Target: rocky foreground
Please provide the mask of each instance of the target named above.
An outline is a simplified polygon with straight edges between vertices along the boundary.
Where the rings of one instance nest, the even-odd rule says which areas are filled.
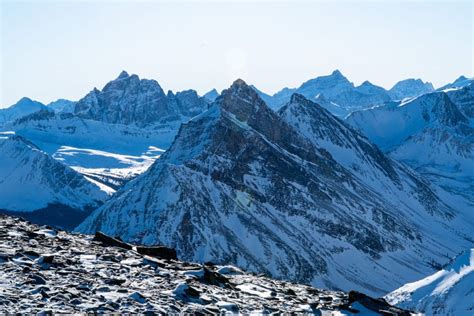
[[[164,247],[137,247],[99,233],[94,236],[75,234],[35,225],[18,218],[0,215],[0,313],[89,313],[93,312],[100,313],[124,312],[217,314],[222,313],[252,313],[267,314],[277,312],[299,312],[320,315],[345,315],[374,313],[384,315],[411,315],[407,311],[391,306],[381,299],[374,299],[357,292],[347,293],[316,289],[308,286],[275,280],[259,275],[249,274],[231,266],[218,266],[208,263],[204,265],[178,261],[174,250]]]

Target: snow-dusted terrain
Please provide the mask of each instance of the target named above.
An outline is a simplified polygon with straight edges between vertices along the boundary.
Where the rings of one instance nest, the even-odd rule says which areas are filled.
[[[397,83],[388,91],[390,96],[394,100],[402,100],[406,98],[415,97],[427,93],[434,91],[434,88],[432,84],[428,82],[424,82],[420,79],[407,79],[401,81]]]
[[[115,190],[130,179],[143,172],[172,142],[181,124],[207,108],[207,99],[199,97],[195,91],[187,90],[174,94],[170,91],[166,96],[157,81],[142,79],[122,71],[119,77],[107,84],[102,91],[95,89],[79,101],[58,100],[28,115],[17,117],[15,121],[0,124],[0,131],[13,131],[35,143],[43,150],[65,164]],[[49,107],[55,110],[50,112]]]
[[[363,132],[367,137],[392,157],[410,165],[426,176],[446,189],[466,197],[474,207],[474,84],[470,83],[469,85],[461,88],[452,89],[442,92],[435,92],[399,102],[392,102],[385,105],[362,111],[354,112],[347,118],[347,122]]]
[[[458,256],[441,270],[421,280],[407,284],[384,297],[391,303],[401,307],[421,312],[427,315],[468,316],[474,314],[474,248],[464,252]]]
[[[473,307],[456,301],[462,295],[470,295],[471,271],[449,266],[436,273],[454,255],[472,247],[474,239],[474,85],[472,79],[461,76],[457,80],[434,91],[433,86],[418,79],[402,80],[389,91],[366,81],[357,87],[338,71],[309,80],[297,88],[286,88],[271,96],[239,80],[221,94],[214,89],[201,97],[193,90],[165,93],[157,82],[123,72],[101,90],[95,88],[78,102],[61,99],[46,105],[24,98],[12,107],[0,111],[0,212],[25,216],[35,221],[71,229],[93,210],[100,207],[77,228],[89,234],[101,230],[129,241],[150,245],[158,243],[173,247],[183,259],[200,262],[231,263],[251,271],[331,289],[358,290],[374,295],[383,295],[407,283],[388,297],[394,303],[435,314],[461,313]],[[239,283],[238,291],[268,299],[269,291]],[[345,122],[333,116],[344,117],[349,115]],[[213,302],[220,307],[229,304]]]
[[[450,256],[470,246],[474,239],[473,218],[463,210],[448,206],[450,195],[438,188],[432,187],[412,171],[386,157],[365,138],[318,106],[297,95],[277,114],[267,107],[254,90],[238,79],[231,87],[223,92],[210,109],[182,126],[170,149],[143,174],[130,182],[79,226],[78,231],[90,233],[100,230],[127,240],[147,244],[161,243],[174,248],[184,259],[201,262],[232,263],[252,271],[264,272],[276,277],[332,288],[363,290],[374,295],[385,294],[403,284],[431,273]],[[320,124],[328,127],[311,130],[304,124]]]
[[[70,227],[77,224],[94,208],[101,204],[107,197],[109,192],[106,188],[92,180],[85,177],[57,161],[42,151],[32,143],[24,138],[13,133],[4,132],[0,134],[0,211],[17,212],[27,217],[37,217],[40,212],[44,217],[41,222],[48,222],[64,227]]]
[[[318,289],[305,285],[279,281],[260,275],[252,275],[232,266],[218,266],[211,263],[201,264],[179,261],[169,256],[163,257],[162,253],[173,254],[172,249],[164,252],[162,248],[142,248],[133,246],[102,235],[97,236],[77,235],[38,226],[0,214],[0,313],[10,313],[45,314],[49,313],[74,314],[110,314],[114,313],[127,314],[186,314],[201,315],[293,313],[309,315],[390,315],[409,316],[410,312],[389,305],[382,299],[374,299],[357,292],[346,293]]]
[[[22,117],[36,112],[42,110],[48,110],[48,108],[40,102],[34,101],[26,97],[24,97],[15,104],[9,107],[4,109],[0,109],[0,125],[12,122]]]

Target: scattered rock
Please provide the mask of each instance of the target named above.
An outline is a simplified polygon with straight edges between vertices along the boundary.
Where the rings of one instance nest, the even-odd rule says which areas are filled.
[[[178,261],[156,256],[156,252],[147,250],[145,255],[133,250],[129,244],[102,234],[92,242],[89,236],[58,231],[54,234],[46,229],[0,214],[0,314],[59,314],[190,314],[203,315],[227,313],[288,314],[295,313],[319,315],[321,311],[356,313],[361,306],[378,314],[406,315],[405,311],[392,307],[384,301],[372,299],[356,292],[348,294],[341,292],[315,289],[305,285],[295,284],[253,275],[231,266],[205,265]],[[40,241],[32,253],[24,254],[31,246],[29,235]],[[156,247],[140,247],[144,249],[156,249]]]
[[[411,313],[395,307],[389,304],[382,298],[375,299],[368,296],[362,293],[355,291],[350,291],[348,297],[349,295],[349,301],[348,299],[349,304],[355,303],[359,303],[366,308],[370,310],[375,312],[379,312],[383,311],[384,314],[387,315],[409,316]]]
[[[146,299],[142,294],[138,292],[135,292],[131,294],[130,293],[129,297],[139,303],[142,304],[146,303]]]
[[[35,284],[41,285],[46,284],[46,281],[41,275],[37,274],[31,274],[30,277],[30,283]]]

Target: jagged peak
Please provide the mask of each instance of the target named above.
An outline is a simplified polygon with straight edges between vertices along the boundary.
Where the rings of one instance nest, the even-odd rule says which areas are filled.
[[[339,76],[344,77],[340,70],[336,69],[331,73],[331,76]]]
[[[366,80],[360,85],[363,86],[367,86],[374,87],[377,85],[372,84],[370,81]]]
[[[237,87],[249,87],[246,82],[242,79],[239,78],[235,80],[232,84],[230,89],[236,88]]]
[[[308,102],[309,100],[307,99],[302,95],[298,93],[294,93],[291,95],[290,102],[291,103],[299,103]]]
[[[253,98],[257,97],[258,99],[258,95],[254,88],[246,83],[245,81],[241,79],[236,79],[229,88],[224,90],[221,95],[225,99],[230,96],[234,97],[236,96],[240,98],[252,97]]]
[[[129,77],[130,75],[124,70],[123,69],[117,78],[118,79],[124,79]]]
[[[207,94],[211,94],[209,93],[215,94],[219,94],[217,90],[214,88],[213,88],[206,93]]]

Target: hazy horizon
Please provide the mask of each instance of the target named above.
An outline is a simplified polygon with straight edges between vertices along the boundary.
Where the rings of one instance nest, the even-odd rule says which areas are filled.
[[[164,90],[196,89],[201,95],[215,87],[219,91],[227,87],[238,77],[271,95],[285,87],[296,87],[308,79],[329,74],[337,68],[357,86],[366,80],[388,89],[401,79],[420,78],[438,87],[453,81],[461,75],[473,77],[473,5],[470,1],[449,3],[435,2],[389,3],[363,2],[354,3],[262,2],[228,3],[224,1],[206,2],[121,2],[117,4],[73,1],[14,2],[1,1],[1,57],[0,108],[8,107],[24,96],[46,103],[62,98],[78,100],[95,87],[100,89],[123,70],[145,78],[157,80]]]

